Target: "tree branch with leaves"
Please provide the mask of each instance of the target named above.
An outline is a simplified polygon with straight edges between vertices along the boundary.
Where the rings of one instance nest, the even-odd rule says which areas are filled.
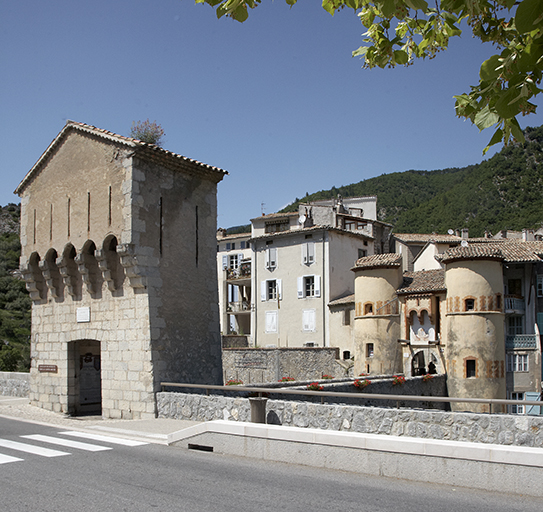
[[[471,88],[470,92],[455,96],[455,108],[457,116],[469,119],[481,130],[494,127],[495,131],[483,153],[493,145],[502,142],[506,145],[513,140],[525,141],[517,117],[536,112],[532,99],[543,91],[540,87],[543,64],[543,0],[437,0],[431,5],[425,0],[322,0],[322,7],[332,15],[345,7],[353,9],[366,29],[362,46],[353,52],[353,56],[362,57],[366,68],[410,65],[418,58],[433,58],[448,47],[450,38],[462,35],[461,25],[465,23],[477,39],[494,44],[497,53],[482,63],[479,74],[479,83]],[[217,17],[228,16],[242,23],[248,18],[249,10],[258,6],[262,0],[196,0],[196,3],[206,3],[216,8]],[[297,0],[285,0],[288,5],[294,5]]]

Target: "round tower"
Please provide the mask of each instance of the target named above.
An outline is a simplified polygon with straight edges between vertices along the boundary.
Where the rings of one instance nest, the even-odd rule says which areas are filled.
[[[445,266],[445,282],[447,290],[445,322],[444,326],[448,392],[450,397],[490,398],[506,399],[503,286],[503,256],[500,250],[493,248],[465,246],[449,250],[441,259]],[[489,406],[484,404],[451,403],[452,410],[468,410],[488,413]]]
[[[362,373],[381,374],[390,374],[402,372],[402,353],[398,340],[400,336],[400,321],[399,308],[396,291],[402,282],[401,255],[397,254],[381,254],[361,258],[357,261],[356,265],[352,270],[355,274],[355,314],[354,327],[355,353],[354,372],[356,376]]]

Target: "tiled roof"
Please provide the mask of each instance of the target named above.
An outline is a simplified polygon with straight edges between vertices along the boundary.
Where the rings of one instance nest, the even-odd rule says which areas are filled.
[[[400,254],[392,253],[385,253],[365,257],[358,259],[355,265],[356,266],[350,270],[371,269],[375,268],[392,267],[400,267],[402,262],[402,257]]]
[[[537,262],[541,261],[540,256],[543,256],[543,242],[537,241],[531,241],[527,242],[517,239],[502,239],[504,240],[480,241],[470,241],[466,247],[455,247],[436,257],[440,262],[449,262],[464,259],[500,259],[506,262],[513,263],[520,263]]]
[[[355,294],[351,294],[344,297],[339,298],[332,301],[327,305],[332,306],[337,306],[350,304],[354,304],[355,300]]]
[[[167,165],[172,165],[187,172],[193,173],[197,172],[209,177],[218,182],[228,173],[224,170],[183,156],[164,149],[153,144],[146,143],[137,139],[127,137],[102,129],[82,123],[71,121],[67,121],[66,125],[51,143],[36,163],[24,178],[15,191],[15,193],[20,194],[32,179],[41,169],[68,133],[75,130],[84,133],[90,134],[103,139],[122,144],[126,146],[134,148],[140,157]]]
[[[358,231],[347,230],[327,225],[319,225],[305,228],[298,228],[275,232],[276,233],[266,233],[254,237],[249,240],[250,241],[261,239],[267,239],[295,235],[301,233],[310,233],[324,230],[353,236],[365,240],[374,240],[374,237]]]
[[[445,272],[442,268],[437,270],[433,270],[409,272],[405,272],[403,283],[397,291],[397,294],[405,294],[431,292],[444,291],[446,290],[445,281]]]
[[[489,244],[467,244],[469,245],[451,248],[443,253],[436,256],[436,260],[445,263],[461,260],[490,259],[503,260],[504,257],[500,249]]]
[[[299,217],[299,213],[297,212],[287,212],[285,213],[274,213],[263,215],[260,216],[253,219],[249,219],[252,221],[259,220],[273,220],[282,218]]]
[[[431,233],[433,234],[398,234],[394,233],[393,237],[402,242],[407,243],[415,243],[426,244],[427,242],[450,243],[459,243],[463,240],[461,237],[453,235],[446,235]]]

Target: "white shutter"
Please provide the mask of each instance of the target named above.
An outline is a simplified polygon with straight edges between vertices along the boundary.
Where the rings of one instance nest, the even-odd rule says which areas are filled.
[[[277,268],[277,249],[272,247],[268,249],[269,254],[268,261],[268,268],[273,269]]]
[[[303,324],[303,331],[305,331],[314,332],[316,327],[316,312],[315,308],[310,310],[303,310],[303,316],[302,320]]]
[[[282,300],[282,281],[281,279],[277,279],[276,282],[276,288],[277,296],[279,300]]]
[[[266,301],[267,295],[267,281],[261,281],[261,301]]]
[[[304,297],[303,284],[303,277],[298,277],[297,280],[297,294],[298,298],[302,298]]]
[[[241,262],[243,258],[243,253],[239,253],[238,256],[238,267]]]
[[[228,267],[228,259],[227,255],[223,255],[222,258],[222,266],[223,270]]]
[[[307,243],[307,260],[308,264],[311,264],[315,262],[315,244],[314,242],[311,242]]]
[[[302,264],[307,264],[308,260],[308,245],[307,243],[303,243],[301,246],[302,254]]]
[[[320,297],[320,276],[316,275],[314,277],[314,296],[316,297]]]
[[[277,332],[277,311],[267,311],[266,314],[266,332],[270,333],[271,332]]]

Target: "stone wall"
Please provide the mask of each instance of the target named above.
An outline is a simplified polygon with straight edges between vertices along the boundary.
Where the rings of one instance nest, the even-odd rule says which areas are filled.
[[[522,446],[543,447],[543,417],[494,414],[481,414],[430,410],[400,409],[333,404],[324,404],[279,400],[267,400],[267,419],[268,423],[307,428],[379,434],[434,439]],[[207,421],[221,419],[233,421],[250,421],[250,407],[248,398],[161,392],[157,394],[158,417],[197,421]]]
[[[11,372],[0,372],[0,395],[4,396],[25,397],[29,397],[29,387],[30,375],[29,373]]]
[[[225,382],[231,379],[241,380],[245,384],[276,382],[285,377],[292,377],[297,381],[316,380],[321,379],[323,375],[339,376],[344,371],[336,361],[339,357],[339,349],[335,348],[269,348],[249,349],[223,349],[222,361]]]

